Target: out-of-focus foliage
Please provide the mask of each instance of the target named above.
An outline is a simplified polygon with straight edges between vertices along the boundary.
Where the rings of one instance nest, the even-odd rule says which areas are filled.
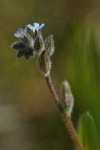
[[[66,64],[67,72],[65,72],[66,76],[68,75],[68,79],[69,77],[71,81],[74,86],[73,87],[73,92],[75,92],[77,101],[79,99],[80,106],[85,108],[85,110],[89,110],[92,114],[95,119],[99,135],[100,128],[99,113],[98,113],[100,102],[99,103],[100,91],[99,93],[100,87],[100,79],[99,54],[99,50],[97,37],[95,29],[95,26],[92,26],[91,28],[91,24],[93,25],[93,22],[86,21],[88,22],[81,22],[77,24],[76,23],[76,27],[71,24],[69,28],[67,28],[67,32],[69,32],[70,29],[72,33],[73,33],[71,37],[68,42],[68,49],[70,49],[68,56],[71,60],[70,59],[66,60]],[[66,34],[67,36],[69,35],[67,34]],[[69,66],[70,64],[70,68]]]
[[[45,23],[45,27],[43,30],[43,34],[44,40],[48,35],[52,34],[54,35],[55,45],[55,53],[52,59],[52,68],[51,72],[54,83],[57,90],[60,94],[60,85],[63,80],[67,79],[70,84],[72,88],[72,92],[75,98],[75,107],[73,113],[73,117],[74,123],[77,127],[77,122],[79,118],[84,111],[89,110],[95,121],[96,128],[100,139],[100,108],[99,110],[100,102],[100,47],[99,43],[100,39],[100,28],[99,30],[100,25],[99,21],[100,15],[100,4],[99,0],[56,0],[42,0],[44,1],[38,0],[11,0],[7,1],[5,0],[1,0],[0,3],[0,102],[2,111],[6,112],[8,116],[6,120],[6,123],[13,119],[10,114],[5,111],[6,105],[11,104],[11,107],[16,108],[17,103],[17,112],[22,115],[21,129],[19,126],[19,131],[20,135],[25,135],[26,139],[23,138],[23,136],[17,142],[17,126],[11,133],[8,129],[5,134],[0,132],[1,141],[6,141],[5,144],[0,143],[0,149],[6,150],[9,149],[22,150],[26,150],[26,146],[30,150],[40,150],[51,149],[56,150],[67,149],[72,150],[73,146],[69,137],[65,130],[63,123],[61,123],[61,119],[57,116],[57,112],[47,88],[44,80],[42,75],[37,68],[37,63],[35,59],[30,59],[28,62],[21,58],[20,60],[16,59],[16,55],[14,50],[9,47],[15,40],[13,35],[17,30],[18,26],[24,28],[26,24],[36,22],[42,23],[43,22]],[[15,140],[15,144],[8,144],[13,142],[13,140]],[[3,117],[3,113],[1,113],[2,119]],[[13,113],[9,108],[8,110]],[[15,149],[14,145],[17,145]],[[3,129],[0,125],[1,130]],[[31,124],[31,128],[29,127]],[[26,133],[26,129],[28,130]]]
[[[83,145],[85,150],[95,150],[93,149],[97,150],[100,150],[100,142],[97,131],[95,125],[94,120],[90,114],[89,113],[85,113],[87,114],[82,115],[80,121],[79,120],[78,130],[78,134]]]

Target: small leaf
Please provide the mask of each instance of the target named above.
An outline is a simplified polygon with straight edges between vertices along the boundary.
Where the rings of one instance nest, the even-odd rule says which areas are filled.
[[[12,44],[11,47],[17,50],[23,50],[27,47],[26,46],[23,42],[16,42]]]
[[[17,54],[17,58],[19,58],[23,56],[24,55],[24,51],[19,51]]]
[[[81,141],[85,149],[86,150],[100,150],[100,142],[96,128],[94,120],[91,115],[87,112],[88,113],[83,114],[80,119],[78,127],[78,134]]]

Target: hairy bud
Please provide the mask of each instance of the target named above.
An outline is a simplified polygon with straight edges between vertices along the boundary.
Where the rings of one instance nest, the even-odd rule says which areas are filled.
[[[42,45],[44,45],[43,40],[44,39],[42,39],[38,36],[36,36],[34,47],[34,49],[37,55],[39,55],[42,51],[44,46]]]
[[[73,110],[74,103],[74,99],[69,85],[67,81],[64,81],[62,84],[61,98],[63,105],[68,116],[71,117],[71,114]]]
[[[51,69],[51,63],[50,58],[46,55],[46,51],[42,51],[42,53],[40,54],[38,62],[40,70],[44,73],[42,74],[45,74],[45,76],[49,74]]]
[[[45,44],[43,45],[45,45],[45,49],[46,53],[49,57],[53,55],[54,51],[54,44],[53,35],[52,35],[48,36],[49,37],[45,40]]]

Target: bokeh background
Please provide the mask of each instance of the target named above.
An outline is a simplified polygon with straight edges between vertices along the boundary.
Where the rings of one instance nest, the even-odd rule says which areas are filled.
[[[15,50],[10,47],[12,43],[16,41],[16,39],[13,35],[18,30],[16,29],[20,27],[24,28],[26,24],[32,23],[34,22],[45,23],[45,27],[42,31],[44,39],[50,34],[54,35],[55,45],[55,53],[52,58],[52,62],[53,62],[51,75],[55,86],[59,95],[60,95],[61,84],[63,80],[67,79],[70,84],[72,90],[74,95],[75,101],[75,106],[73,112],[72,118],[75,126],[77,128],[78,121],[82,113],[88,111],[90,112],[94,119],[99,136],[100,138],[100,43],[100,0],[28,0],[0,0],[0,150],[50,150],[74,150],[74,147],[69,135],[64,126],[56,108],[50,95],[43,76],[39,70],[37,66],[37,62],[35,58],[28,61],[24,59],[17,59]]]

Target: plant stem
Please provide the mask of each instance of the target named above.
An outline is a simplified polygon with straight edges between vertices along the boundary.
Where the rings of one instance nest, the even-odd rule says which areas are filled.
[[[78,150],[84,150],[83,147],[80,142],[77,135],[76,131],[74,127],[71,119],[66,113],[60,100],[53,85],[52,80],[50,75],[46,75],[45,78],[47,85],[51,94],[58,109],[65,125],[72,139],[74,144],[75,144],[76,148],[78,148]]]

